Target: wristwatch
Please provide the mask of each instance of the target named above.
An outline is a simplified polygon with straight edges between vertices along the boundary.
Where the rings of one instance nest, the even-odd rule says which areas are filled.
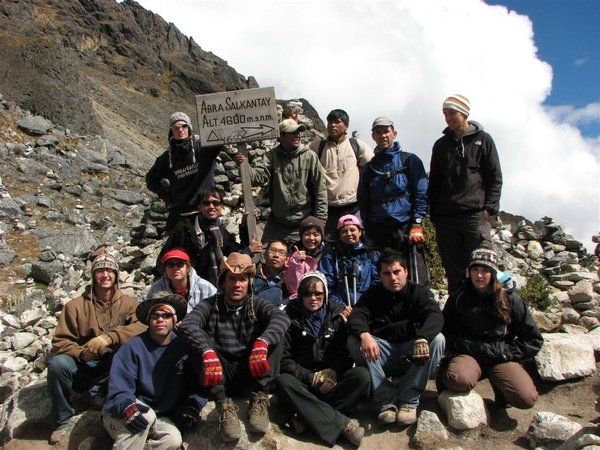
[[[421,218],[416,218],[413,220],[413,224],[421,225],[423,221],[423,219]]]

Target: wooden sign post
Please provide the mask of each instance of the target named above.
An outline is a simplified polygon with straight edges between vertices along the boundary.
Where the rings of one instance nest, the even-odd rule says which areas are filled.
[[[248,227],[248,237],[249,243],[256,234],[256,220],[252,192],[250,170],[246,146],[246,142],[265,139],[274,139],[279,138],[276,102],[274,88],[270,87],[201,95],[196,96],[196,102],[199,124],[200,145],[207,146],[229,144],[237,144],[237,150],[245,155],[244,163],[240,167],[240,175],[242,182],[243,198]]]

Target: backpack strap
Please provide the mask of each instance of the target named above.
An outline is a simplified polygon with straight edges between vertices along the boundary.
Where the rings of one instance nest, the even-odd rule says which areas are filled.
[[[327,140],[321,140],[319,146],[317,154],[318,156],[319,161],[320,161],[323,150],[327,143]]]
[[[349,141],[353,150],[356,161],[358,166],[359,156],[359,146],[356,138],[349,138]],[[318,159],[320,160],[323,151],[328,141],[326,140],[321,140],[317,151]]]

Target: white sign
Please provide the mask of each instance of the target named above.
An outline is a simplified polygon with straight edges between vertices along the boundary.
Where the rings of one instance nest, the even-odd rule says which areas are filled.
[[[196,95],[196,101],[199,124],[200,141],[202,146],[209,146],[227,144],[234,144],[254,140],[275,139],[279,136],[278,127],[277,107],[273,87],[269,87],[200,95]]]

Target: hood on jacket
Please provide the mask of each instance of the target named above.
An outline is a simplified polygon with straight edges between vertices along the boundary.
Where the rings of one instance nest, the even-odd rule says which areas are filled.
[[[467,121],[470,126],[466,133],[462,137],[473,135],[479,132],[484,131],[484,127],[479,122],[473,121]],[[443,131],[443,134],[453,138],[454,140],[455,138],[453,132],[448,128],[450,127],[446,127]]]
[[[325,297],[324,304],[328,301],[329,297],[327,285],[327,281],[325,275],[321,272],[317,270],[312,270],[314,271],[309,271],[304,274],[300,279],[298,285],[299,287],[303,280],[310,278],[316,278],[322,282],[324,286]]]

